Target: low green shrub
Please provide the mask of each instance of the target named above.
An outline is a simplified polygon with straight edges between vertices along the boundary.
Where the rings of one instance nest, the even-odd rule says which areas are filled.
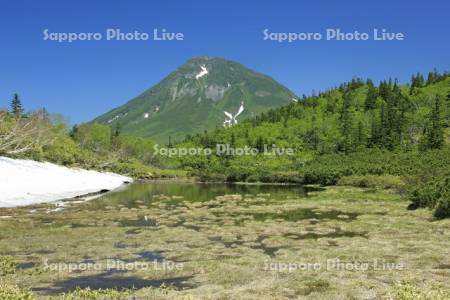
[[[433,214],[435,218],[440,219],[449,218],[450,216],[450,198],[446,197],[448,198],[441,198],[437,203],[434,210]]]
[[[0,299],[5,300],[31,300],[35,299],[30,291],[26,289],[22,289],[16,286],[0,283]]]
[[[431,290],[425,291],[411,284],[406,283],[404,284],[399,284],[395,286],[393,299],[404,300],[445,300],[450,299],[450,292],[447,290],[441,289],[437,287]]]
[[[78,288],[75,291],[52,297],[49,298],[49,300],[111,300],[109,299],[119,300],[130,299],[130,292],[126,290],[120,291],[112,289],[106,289],[92,290],[89,288],[84,289]]]
[[[392,175],[353,175],[351,176],[345,176],[339,179],[338,185],[345,185],[358,187],[369,188],[394,189],[401,190],[405,185],[401,177]]]
[[[422,182],[438,177],[447,172],[450,165],[450,148],[430,151],[423,153],[415,151],[403,152],[392,152],[375,149],[369,149],[364,151],[352,153],[347,155],[343,154],[331,154],[319,156],[312,160],[307,162],[304,166],[299,169],[299,174],[304,178],[304,183],[311,184],[333,185],[337,184],[342,177],[351,176],[380,175],[391,175],[403,177],[415,177],[410,179],[411,182],[416,181],[416,184]]]
[[[17,265],[16,263],[11,256],[0,256],[0,276],[4,276],[9,274],[13,274],[16,273],[16,269]]]
[[[107,167],[107,170],[113,172],[130,176],[137,179],[151,179],[155,177],[155,174],[153,173],[153,169],[136,160],[130,160],[132,161],[121,162],[117,162],[113,163]]]

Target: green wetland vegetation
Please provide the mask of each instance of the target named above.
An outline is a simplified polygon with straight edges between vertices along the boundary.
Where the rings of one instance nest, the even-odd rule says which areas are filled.
[[[361,188],[345,186],[322,187],[310,186],[203,184],[172,182],[134,183],[120,191],[86,202],[67,200],[63,210],[54,210],[55,204],[46,204],[12,209],[0,208],[1,246],[2,299],[165,299],[286,299],[292,298],[307,299],[448,299],[450,268],[450,220],[435,221],[427,210],[407,211],[408,202],[392,189]],[[72,270],[54,267],[57,263],[73,264]],[[117,261],[139,267],[123,269]]]
[[[213,148],[219,144],[263,150],[266,145],[294,149],[294,155],[261,155],[230,156],[217,154],[170,157],[154,153],[156,142],[124,132],[118,122],[110,126],[94,123],[81,124],[69,129],[62,118],[42,110],[25,114],[18,95],[13,98],[11,111],[0,111],[0,154],[16,158],[27,158],[130,175],[138,180],[118,190],[90,200],[70,199],[61,202],[14,208],[0,208],[0,299],[356,299],[450,299],[450,128],[450,74],[433,71],[426,77],[417,73],[406,86],[389,79],[376,85],[370,80],[355,79],[340,86],[257,115],[229,128],[217,128],[176,140],[168,139],[166,148]]]

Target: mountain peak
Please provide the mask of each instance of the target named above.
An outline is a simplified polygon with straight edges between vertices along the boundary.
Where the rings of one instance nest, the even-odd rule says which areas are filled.
[[[233,111],[238,109],[241,102],[244,101],[246,106],[245,112],[239,117],[243,119],[282,105],[289,103],[295,95],[287,89],[269,77],[253,71],[238,63],[218,57],[199,56],[191,58],[159,83],[125,104],[93,120],[114,127],[118,122],[125,133],[149,137],[165,143],[170,135],[174,139],[181,139],[187,134],[193,134],[217,127],[222,126],[224,119],[224,111]]]

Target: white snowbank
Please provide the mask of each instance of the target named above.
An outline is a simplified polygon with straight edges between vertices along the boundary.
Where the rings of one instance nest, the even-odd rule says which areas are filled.
[[[0,157],[0,207],[10,207],[30,205],[36,203],[49,202],[83,195],[104,190],[112,190],[120,186],[126,181],[131,182],[131,178],[112,173],[105,173],[81,169],[69,168],[49,163],[45,163],[28,160],[22,160]]]

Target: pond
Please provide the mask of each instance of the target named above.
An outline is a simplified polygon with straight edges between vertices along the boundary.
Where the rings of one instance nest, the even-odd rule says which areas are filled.
[[[167,181],[147,182],[143,181],[127,185],[116,191],[108,193],[98,198],[87,203],[88,207],[94,209],[101,209],[107,206],[118,205],[122,205],[128,208],[134,208],[144,206],[151,206],[161,200],[169,200],[165,203],[176,205],[184,201],[193,202],[205,202],[213,199],[218,196],[222,196],[234,194],[255,196],[260,195],[270,196],[272,200],[277,200],[291,198],[304,198],[308,196],[308,192],[323,190],[318,187],[307,187],[296,185],[241,184],[213,183],[198,183]]]

